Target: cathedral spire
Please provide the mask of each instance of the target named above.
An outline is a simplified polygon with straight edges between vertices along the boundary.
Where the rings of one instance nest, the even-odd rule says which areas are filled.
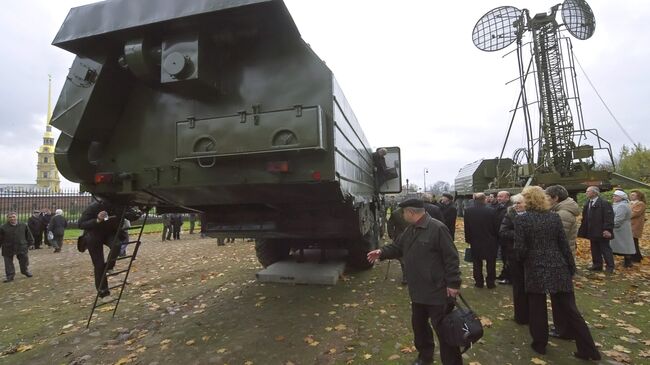
[[[46,129],[43,138],[43,143],[37,151],[38,156],[37,169],[37,184],[39,188],[47,189],[52,192],[60,192],[60,181],[54,159],[54,138],[50,123],[52,115],[51,92],[51,83],[52,79],[51,75],[48,75],[48,104],[46,120]]]

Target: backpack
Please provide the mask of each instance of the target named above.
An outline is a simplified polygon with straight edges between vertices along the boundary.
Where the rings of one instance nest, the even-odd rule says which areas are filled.
[[[448,345],[453,346],[463,347],[462,354],[466,351],[483,336],[483,327],[479,318],[469,306],[459,292],[458,296],[466,307],[464,308],[457,303],[455,308],[442,319],[441,324],[441,330],[443,339]]]

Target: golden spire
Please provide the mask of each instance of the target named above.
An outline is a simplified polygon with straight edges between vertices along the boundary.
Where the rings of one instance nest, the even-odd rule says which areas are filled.
[[[52,115],[51,98],[51,85],[52,77],[49,73],[48,76],[48,82],[49,80],[48,87],[48,105],[47,116],[46,125],[50,126],[49,125],[51,120]]]

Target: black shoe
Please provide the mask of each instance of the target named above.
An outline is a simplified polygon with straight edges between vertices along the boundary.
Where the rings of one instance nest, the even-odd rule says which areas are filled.
[[[489,282],[491,283],[487,283],[487,287],[488,289],[492,289],[496,288],[496,284],[495,286],[494,282]]]
[[[582,354],[578,352],[574,352],[573,355],[575,357],[584,360],[588,361],[590,360],[594,360],[598,361],[601,360],[601,356],[600,353],[596,352],[594,354],[588,355]]]
[[[513,283],[508,279],[501,279],[503,280],[498,280],[497,283],[499,284],[506,285],[510,285]]]
[[[98,295],[101,298],[103,298],[110,295],[110,291],[108,290],[102,290],[104,291],[100,291]]]
[[[574,340],[571,337],[562,335],[555,330],[557,329],[550,329],[549,332],[549,336],[555,338],[566,340]]]
[[[404,286],[408,285],[407,281],[404,279],[402,280],[401,281],[401,285]]]
[[[484,284],[480,283],[476,283],[475,282],[474,287],[479,288],[484,288]]]
[[[614,274],[614,269],[612,268],[608,268],[605,270],[606,274],[610,274],[610,275]]]
[[[531,343],[531,347],[536,353],[544,355],[545,353],[546,355],[546,347],[544,346],[540,346],[532,344]]]
[[[14,280],[12,277],[11,279],[7,279],[3,280],[3,283],[8,283],[13,281]]]
[[[587,270],[592,271],[603,271],[603,267],[601,266],[593,266],[593,265],[589,267],[588,266]]]
[[[33,277],[33,274],[29,272],[25,273],[22,274],[29,278]]]

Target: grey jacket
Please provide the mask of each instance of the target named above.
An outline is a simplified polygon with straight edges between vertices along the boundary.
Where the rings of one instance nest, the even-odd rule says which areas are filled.
[[[636,253],[633,237],[631,223],[631,217],[632,213],[628,200],[622,200],[621,202],[613,203],[614,219],[614,237],[610,242],[613,253],[627,255],[631,255]]]
[[[413,303],[432,305],[443,305],[448,303],[447,288],[459,289],[461,281],[458,252],[444,223],[434,219],[425,214],[421,220],[413,225],[409,225],[401,236],[394,243],[381,247],[381,259],[403,258],[405,273],[409,283],[408,287],[410,296]]]

